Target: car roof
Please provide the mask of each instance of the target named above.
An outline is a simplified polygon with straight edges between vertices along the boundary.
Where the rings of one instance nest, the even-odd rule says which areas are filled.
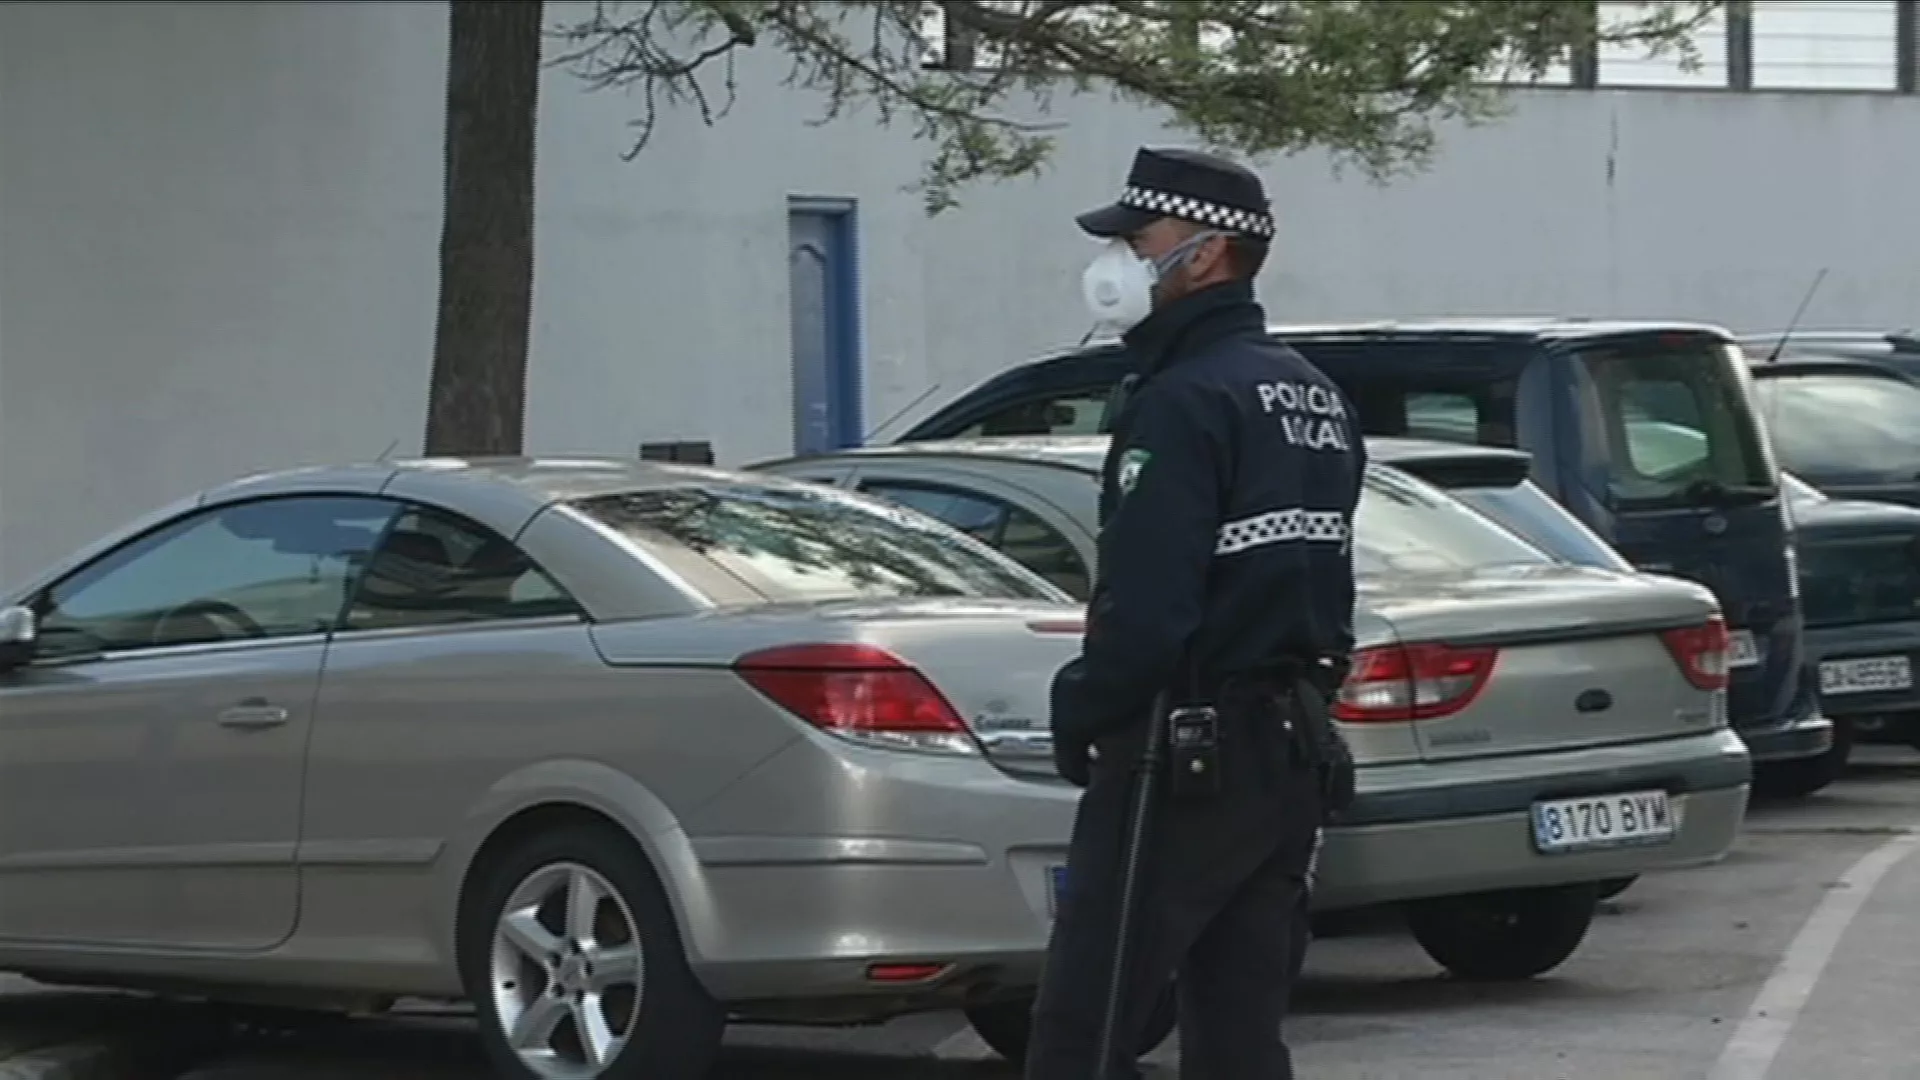
[[[1534,341],[1567,341],[1658,333],[1703,333],[1732,339],[1730,331],[1714,324],[1667,320],[1594,319],[1574,316],[1432,316],[1368,321],[1309,323],[1272,323],[1267,328],[1270,334],[1290,340],[1332,340],[1354,338],[1460,336],[1465,337],[1492,337]],[[1115,337],[1096,338],[1084,345],[1053,351],[1035,359],[1032,363],[1066,359],[1099,349],[1117,347],[1121,342]]]
[[[222,500],[231,495],[257,494],[276,489],[300,490],[331,485],[381,491],[409,477],[432,478],[447,486],[471,484],[491,485],[514,490],[540,504],[610,493],[675,487],[705,481],[747,482],[758,479],[745,474],[704,466],[602,457],[430,457],[279,470],[250,475],[212,487],[201,493],[206,501]]]
[[[1914,381],[1907,373],[1880,360],[1859,355],[1837,355],[1812,352],[1790,351],[1773,360],[1749,355],[1749,368],[1754,376],[1784,375],[1822,373],[1850,374],[1908,382]]]
[[[285,469],[253,474],[213,486],[153,510],[73,551],[18,585],[26,596],[131,537],[199,508],[260,498],[294,495],[348,494],[422,500],[443,505],[512,540],[532,517],[556,502],[619,492],[665,489],[703,483],[775,485],[797,483],[791,479],[694,465],[601,457],[501,457],[451,457],[390,460]]]
[[[989,459],[1069,468],[1090,473],[1099,473],[1111,439],[1103,435],[1068,435],[973,437],[856,447],[828,453],[770,460],[749,467],[756,470],[813,461],[882,459],[902,456]],[[1419,438],[1367,436],[1364,441],[1370,460],[1382,464],[1421,461],[1503,459],[1528,456],[1524,451]]]
[[[1787,347],[1827,347],[1867,351],[1877,355],[1904,352],[1920,352],[1920,331],[1905,329],[1891,331],[1866,329],[1798,329],[1789,331],[1775,331],[1739,334],[1737,339],[1744,345],[1771,348],[1779,345],[1784,338]]]

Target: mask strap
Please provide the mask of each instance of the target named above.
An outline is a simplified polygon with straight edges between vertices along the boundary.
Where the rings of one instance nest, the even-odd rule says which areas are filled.
[[[1232,235],[1226,231],[1214,229],[1208,229],[1190,236],[1153,263],[1156,277],[1162,277],[1185,264],[1202,243],[1213,238]]]

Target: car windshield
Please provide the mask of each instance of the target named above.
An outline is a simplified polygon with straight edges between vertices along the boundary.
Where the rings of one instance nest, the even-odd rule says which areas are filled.
[[[1920,478],[1920,387],[1904,380],[1859,372],[1780,374],[1755,380],[1754,396],[1782,465],[1818,482],[1904,482]]]
[[[1356,573],[1367,575],[1471,571],[1499,565],[1552,563],[1554,558],[1445,492],[1398,469],[1376,465],[1368,468],[1355,518],[1354,558]]]
[[[1620,571],[1632,571],[1634,566],[1584,524],[1528,479],[1510,487],[1478,487],[1449,489],[1448,493],[1562,561],[1571,564]]]
[[[1772,498],[1776,487],[1737,368],[1739,350],[1709,337],[1686,334],[1663,336],[1656,340],[1590,347],[1579,352],[1583,406],[1600,436],[1598,462],[1605,469],[1608,499],[1618,510],[1697,505],[1719,505]]]
[[[889,504],[824,487],[735,483],[681,486],[572,499],[569,506],[623,535],[716,599],[703,585],[719,573],[768,601],[957,597],[1065,602],[1063,593],[1006,557],[932,519]]]

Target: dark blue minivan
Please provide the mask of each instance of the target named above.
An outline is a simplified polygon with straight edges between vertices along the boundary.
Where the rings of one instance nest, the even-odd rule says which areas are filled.
[[[1832,724],[1820,714],[1816,682],[1804,668],[1802,618],[1778,470],[1755,417],[1745,355],[1726,330],[1695,324],[1485,318],[1427,322],[1275,327],[1272,334],[1294,346],[1345,389],[1368,434],[1425,438],[1524,449],[1533,455],[1533,480],[1641,569],[1693,579],[1715,591],[1734,634],[1729,715],[1754,754],[1757,787],[1782,795],[1809,794],[1834,778]],[[1123,347],[1109,340],[1018,366],[994,376],[911,428],[900,441],[990,435],[1094,433],[1102,429],[1109,395],[1130,369]]]

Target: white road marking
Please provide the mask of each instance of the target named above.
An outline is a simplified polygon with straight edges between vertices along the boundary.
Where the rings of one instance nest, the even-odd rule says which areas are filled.
[[[995,1059],[998,1055],[969,1027],[964,1027],[936,1044],[932,1055],[939,1060],[976,1061]]]
[[[1764,1080],[1847,930],[1883,877],[1920,846],[1920,836],[1910,832],[1886,842],[1859,860],[1831,889],[1800,929],[1710,1071],[1707,1080]]]

